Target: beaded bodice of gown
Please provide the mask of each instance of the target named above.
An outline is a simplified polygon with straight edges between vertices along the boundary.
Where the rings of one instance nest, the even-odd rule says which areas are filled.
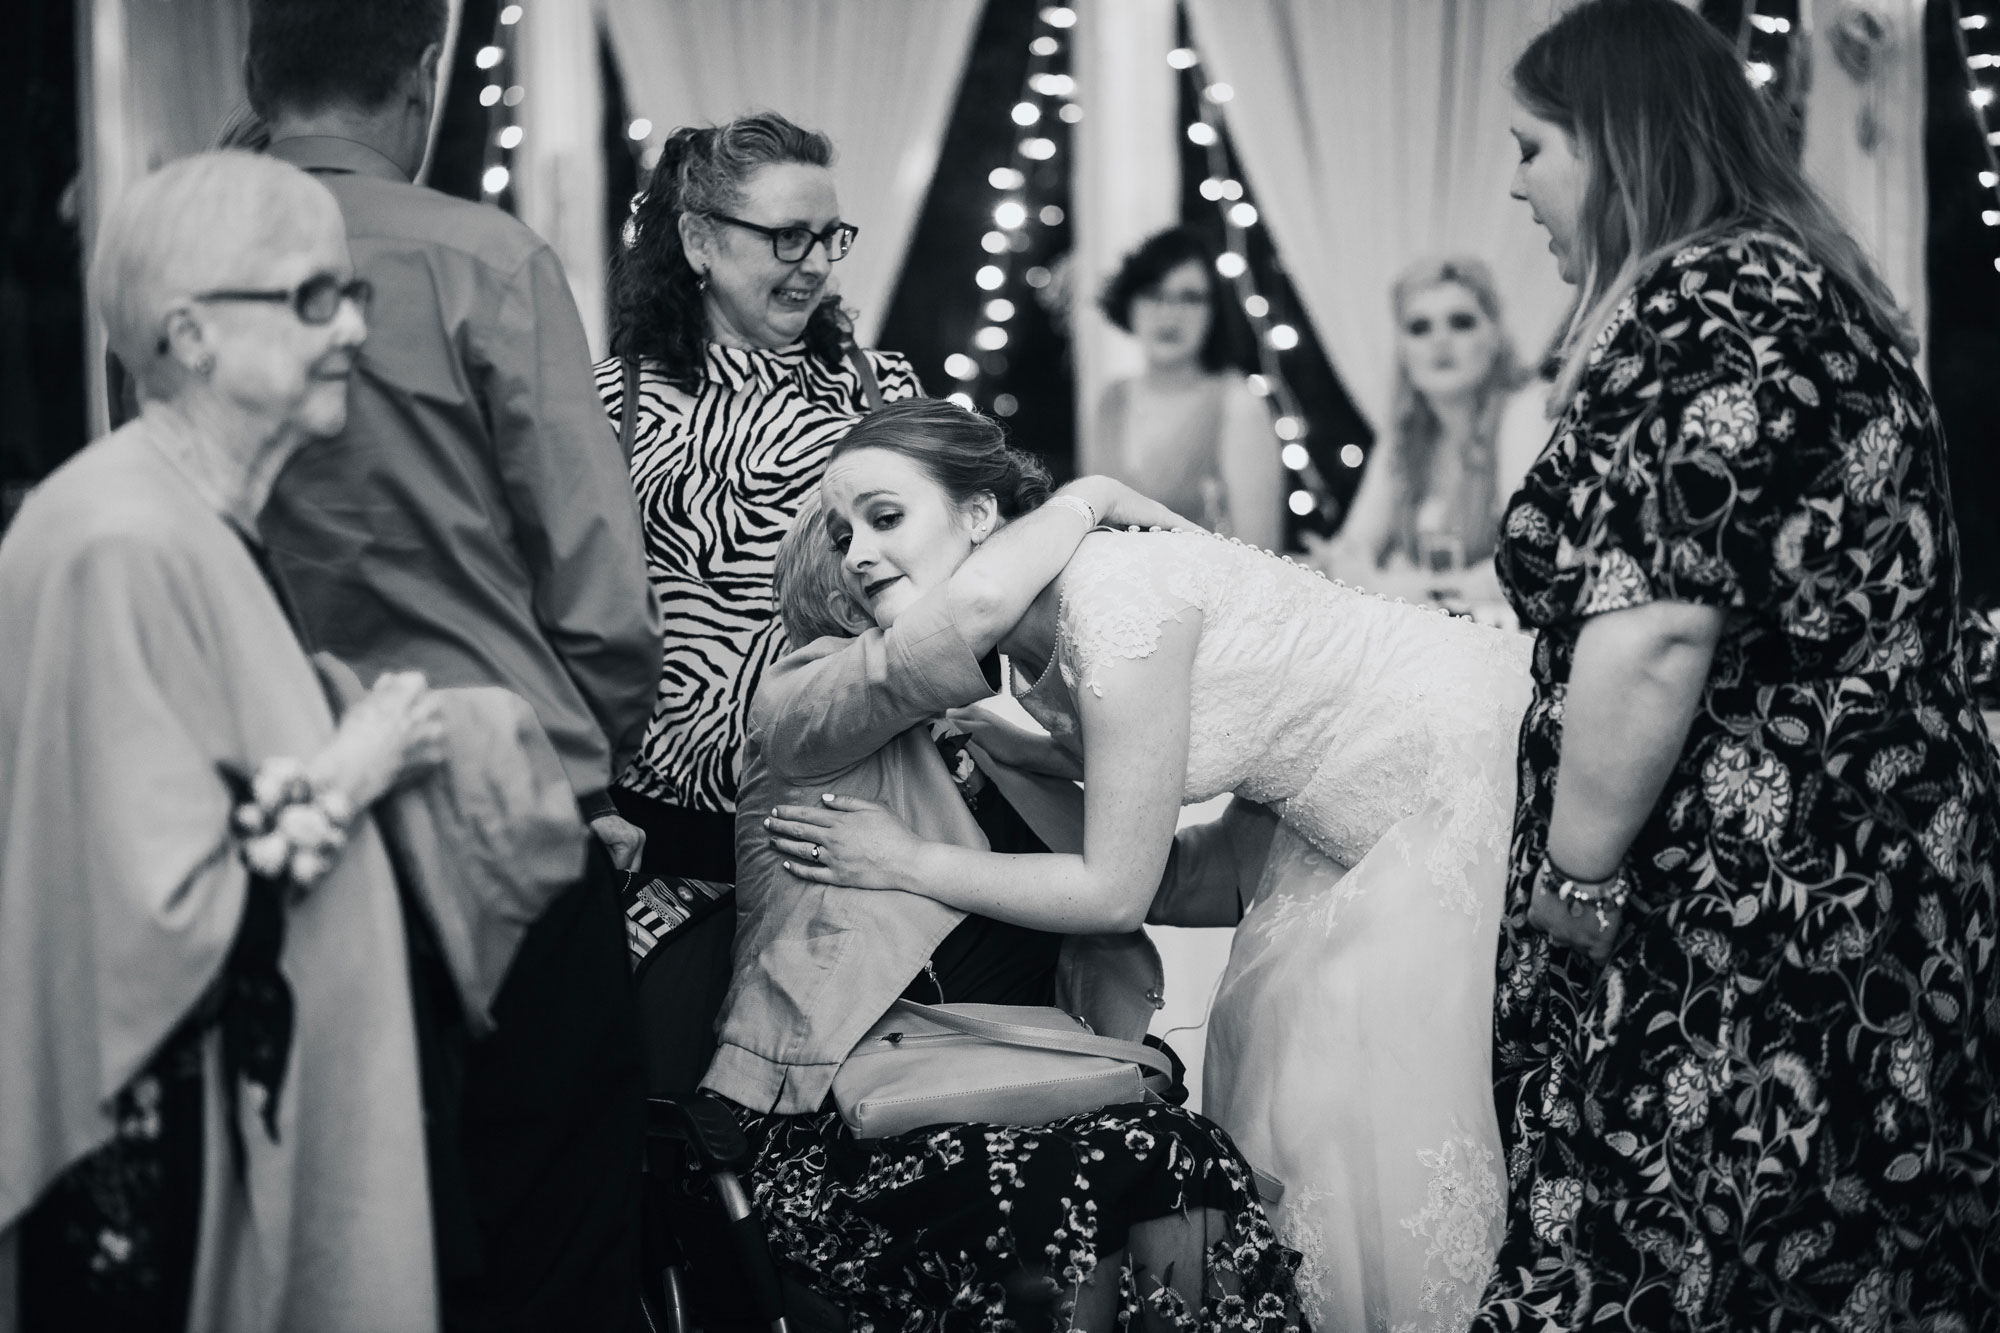
[[[1316,572],[1239,542],[1192,532],[1100,532],[1087,538],[1063,576],[1058,638],[1049,668],[1020,701],[1062,744],[1078,750],[1077,692],[1105,690],[1109,665],[1153,652],[1167,620],[1195,608],[1203,617],[1193,670],[1191,724],[1184,799],[1192,803],[1229,791],[1277,808],[1286,821],[1337,861],[1352,866],[1391,826],[1441,791],[1464,792],[1458,813],[1462,829],[1480,844],[1505,837],[1510,812],[1497,798],[1493,774],[1509,772],[1525,691],[1528,642],[1519,636],[1326,580]]]

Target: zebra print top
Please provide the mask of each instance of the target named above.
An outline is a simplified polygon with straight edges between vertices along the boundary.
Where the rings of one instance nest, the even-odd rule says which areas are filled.
[[[834,444],[868,407],[859,376],[847,361],[830,367],[798,345],[775,352],[707,344],[704,381],[694,396],[669,385],[650,364],[642,368],[631,471],[644,525],[648,572],[662,612],[664,665],[653,714],[639,753],[618,784],[655,799],[696,810],[734,812],[748,707],[763,671],[787,647],[771,592],[776,549],[807,491],[818,482]],[[921,396],[921,387],[908,361],[896,354],[867,352],[886,400]],[[597,388],[615,427],[625,412],[622,361],[611,357],[595,366]]]

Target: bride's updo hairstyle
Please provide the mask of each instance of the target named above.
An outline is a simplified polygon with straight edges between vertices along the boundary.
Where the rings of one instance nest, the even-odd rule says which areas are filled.
[[[957,505],[964,505],[983,492],[994,495],[1001,518],[1010,520],[1039,507],[1051,496],[1052,482],[1047,469],[1035,456],[1008,446],[1003,430],[991,419],[946,400],[919,398],[891,403],[862,418],[832,449],[832,459],[863,449],[884,449],[901,455],[923,468]]]
[[[1858,294],[1886,331],[1913,353],[1915,338],[1887,287],[1803,172],[1772,112],[1744,75],[1739,53],[1697,10],[1673,0],[1585,0],[1532,40],[1512,69],[1512,86],[1523,107],[1568,133],[1587,176],[1575,241],[1580,261],[1577,303],[1563,337],[1564,368],[1556,390],[1560,402],[1573,391],[1595,336],[1644,272],[1682,247],[1741,228],[1759,228],[1791,241]]]

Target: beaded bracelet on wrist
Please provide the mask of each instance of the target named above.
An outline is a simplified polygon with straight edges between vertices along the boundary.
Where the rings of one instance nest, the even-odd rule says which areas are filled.
[[[1089,502],[1074,494],[1065,493],[1054,496],[1046,503],[1050,506],[1070,509],[1084,518],[1088,528],[1095,528],[1098,524],[1098,516],[1094,508]]]
[[[1623,863],[1610,878],[1600,881],[1581,881],[1561,870],[1545,852],[1542,859],[1541,872],[1547,885],[1568,908],[1571,917],[1580,917],[1587,907],[1593,910],[1600,929],[1609,929],[1610,921],[1607,909],[1622,909],[1630,898],[1630,883]]]

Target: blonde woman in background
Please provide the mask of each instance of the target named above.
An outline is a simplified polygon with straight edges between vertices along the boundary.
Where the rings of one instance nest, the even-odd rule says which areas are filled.
[[[1499,514],[1549,433],[1539,411],[1513,410],[1526,380],[1505,327],[1490,270],[1478,259],[1457,257],[1419,262],[1396,279],[1392,299],[1397,328],[1397,368],[1393,415],[1341,530],[1329,544],[1315,544],[1314,559],[1331,573],[1377,591],[1474,603],[1500,600],[1492,564]]]

